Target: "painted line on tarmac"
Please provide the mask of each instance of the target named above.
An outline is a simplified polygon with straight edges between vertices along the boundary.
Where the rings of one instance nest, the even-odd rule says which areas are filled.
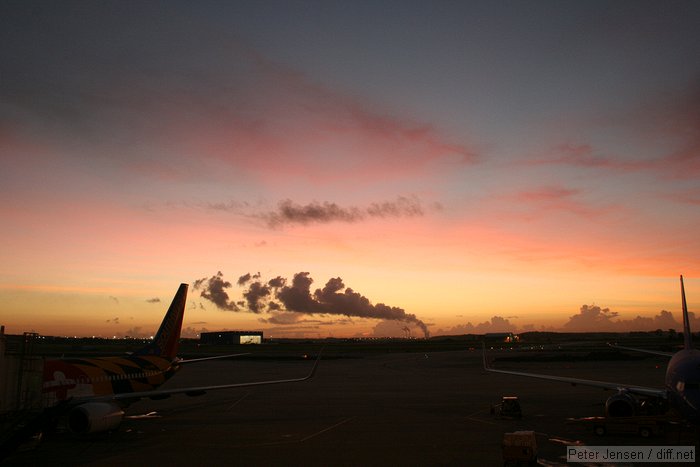
[[[467,419],[468,418],[472,417],[481,413],[485,413],[486,411],[485,409],[481,409],[479,410],[474,412],[468,415],[467,414]]]
[[[331,430],[348,422],[356,418],[358,416],[355,416],[348,418],[337,423],[331,426],[317,432],[306,437],[301,439],[300,442],[304,442],[317,436]]]
[[[348,418],[341,421],[312,434],[298,440],[292,439],[279,440],[266,442],[254,443],[246,443],[238,445],[237,447],[247,448],[251,447],[274,446],[302,443],[342,425],[358,417],[354,416],[349,418]],[[290,435],[284,435],[287,436],[292,436]]]
[[[230,405],[228,407],[226,410],[227,412],[230,411],[238,404],[243,400],[248,397],[251,393],[252,392],[247,392],[241,397],[240,398]]]

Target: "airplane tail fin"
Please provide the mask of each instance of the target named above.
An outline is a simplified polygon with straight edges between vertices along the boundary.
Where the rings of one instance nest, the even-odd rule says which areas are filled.
[[[177,353],[181,331],[188,288],[188,284],[183,283],[179,287],[165,316],[154,338],[153,342],[134,354],[137,355],[155,355],[171,359],[175,358]]]
[[[692,347],[690,327],[686,300],[683,281],[683,275],[680,276],[681,290],[682,305],[683,321],[684,343],[684,348],[690,350]]]

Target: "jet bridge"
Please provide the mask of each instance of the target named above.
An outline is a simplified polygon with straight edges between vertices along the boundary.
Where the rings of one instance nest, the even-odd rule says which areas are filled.
[[[5,414],[20,411],[42,408],[42,395],[41,390],[43,366],[43,358],[35,355],[34,350],[37,334],[25,332],[22,336],[7,336],[4,331],[4,326],[0,326],[0,419]]]

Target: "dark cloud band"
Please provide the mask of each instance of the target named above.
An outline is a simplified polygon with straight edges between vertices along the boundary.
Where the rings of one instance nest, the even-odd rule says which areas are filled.
[[[389,306],[382,303],[372,304],[369,299],[345,285],[340,277],[329,279],[325,286],[312,292],[311,287],[313,281],[308,272],[300,272],[294,275],[291,283],[279,276],[266,282],[262,281],[259,274],[253,275],[247,274],[240,277],[237,284],[248,287],[242,293],[244,300],[237,303],[231,299],[226,291],[233,285],[224,279],[222,273],[218,272],[215,276],[194,281],[194,290],[201,290],[201,296],[213,302],[221,309],[231,311],[247,311],[255,313],[276,313],[271,322],[288,321],[292,318],[288,313],[335,315],[406,322],[414,325],[421,329],[426,338],[430,335],[427,325],[413,314],[407,313],[402,308]]]
[[[419,217],[424,215],[424,210],[419,200],[415,197],[406,197],[402,196],[393,201],[378,203],[373,203],[366,207],[360,207],[352,206],[344,207],[332,202],[314,202],[303,205],[296,203],[289,199],[281,201],[278,205],[277,210],[265,213],[261,217],[266,220],[269,227],[276,228],[290,224],[298,224],[305,225],[315,223],[323,223],[340,222],[351,223],[360,221],[370,218],[384,218]]]

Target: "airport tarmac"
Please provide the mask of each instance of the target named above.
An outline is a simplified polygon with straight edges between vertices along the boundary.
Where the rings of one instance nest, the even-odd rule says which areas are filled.
[[[144,400],[129,406],[127,417],[115,432],[80,439],[60,430],[33,448],[18,452],[4,461],[5,465],[97,465],[101,466],[182,465],[293,465],[316,466],[427,465],[503,465],[501,446],[503,433],[518,430],[536,431],[541,465],[567,465],[564,447],[577,442],[589,445],[693,445],[698,446],[697,432],[678,431],[650,439],[620,435],[601,438],[565,421],[569,417],[602,416],[604,400],[612,393],[596,389],[487,372],[483,371],[481,350],[363,355],[340,354],[330,349],[325,354],[313,380],[298,383],[216,391],[198,397],[176,396],[160,401]],[[185,367],[167,385],[183,387],[303,376],[310,370],[314,360],[299,358],[304,352],[315,353],[319,347],[300,347],[276,358],[211,361]],[[498,362],[502,352],[490,351],[497,367],[659,387],[663,384],[666,359],[654,357],[634,361],[534,362]],[[506,395],[518,395],[524,412],[521,420],[500,420],[490,413],[490,407]]]

